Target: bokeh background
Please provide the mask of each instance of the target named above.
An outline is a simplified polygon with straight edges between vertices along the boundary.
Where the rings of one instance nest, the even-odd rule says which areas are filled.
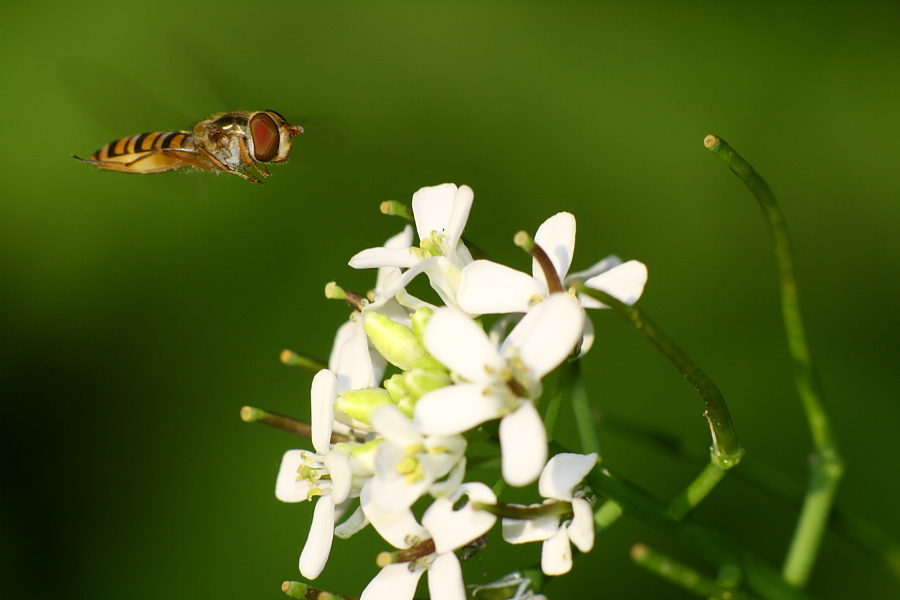
[[[749,159],[775,189],[791,228],[806,325],[848,471],[836,502],[899,536],[897,435],[900,413],[897,379],[900,278],[900,109],[900,7],[884,2],[637,3],[619,2],[158,2],[134,5],[90,0],[6,5],[0,23],[0,103],[6,131],[0,163],[0,402],[0,598],[281,598],[280,582],[294,578],[311,513],[309,505],[282,505],[272,495],[280,455],[304,440],[238,419],[244,403],[306,417],[311,375],[278,363],[283,347],[325,356],[347,308],[322,296],[329,280],[365,292],[373,275],[348,269],[349,256],[398,232],[402,222],[377,212],[383,199],[409,200],[417,188],[449,181],[472,186],[477,197],[466,235],[497,259],[526,270],[531,262],[510,244],[513,235],[564,209],[575,213],[579,224],[576,269],[612,253],[646,262],[651,276],[641,305],[711,376],[727,397],[746,455],[803,482],[810,445],[780,325],[777,287],[768,235],[755,201],[721,162],[702,147],[704,135],[718,133]],[[111,140],[147,131],[184,128],[221,110],[274,108],[307,130],[264,188],[227,175],[178,172],[146,177],[102,172],[68,158],[71,152],[85,157]],[[599,341],[585,363],[597,413],[630,420],[702,445],[709,439],[701,401],[671,366],[614,314],[593,314]],[[551,598],[580,597],[691,597],[629,563],[630,544],[647,541],[712,575],[714,567],[628,515],[598,539],[595,550],[546,590]],[[792,531],[797,507],[753,489],[734,473],[696,514],[779,565]],[[885,566],[839,535],[828,533],[810,588],[820,598],[896,596],[899,585]],[[640,442],[604,429],[602,454],[609,468],[667,498],[681,490],[699,467],[658,453]],[[321,587],[356,595],[376,572],[373,555],[385,545],[370,532],[336,544]],[[538,544],[512,550],[495,539],[467,569],[469,583],[488,582],[539,556]],[[571,416],[563,414],[562,434],[571,431]]]

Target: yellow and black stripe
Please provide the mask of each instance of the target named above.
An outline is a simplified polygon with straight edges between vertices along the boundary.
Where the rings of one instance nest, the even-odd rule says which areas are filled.
[[[113,141],[96,152],[91,156],[91,160],[100,161],[121,160],[120,157],[167,149],[177,149],[192,152],[196,149],[192,136],[189,132],[176,131],[162,132],[145,133]]]

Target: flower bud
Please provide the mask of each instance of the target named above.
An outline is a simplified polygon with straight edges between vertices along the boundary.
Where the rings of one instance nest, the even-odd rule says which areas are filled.
[[[416,362],[414,366],[408,371],[402,374],[407,389],[410,396],[415,400],[427,393],[434,390],[451,384],[451,380],[447,369],[438,363],[433,357],[428,356]]]
[[[409,369],[415,361],[425,355],[425,348],[410,328],[376,312],[372,311],[365,313],[364,328],[366,333],[379,353],[390,363],[404,370]]]
[[[419,307],[411,316],[412,330],[420,341],[422,340],[425,327],[428,321],[433,314],[433,309],[426,307]]]
[[[405,398],[409,397],[409,390],[402,374],[396,374],[383,382],[384,387],[389,393],[392,399],[396,403],[400,403]]]
[[[377,388],[363,388],[361,389],[348,391],[339,396],[334,403],[334,410],[343,413],[360,422],[371,425],[370,418],[372,411],[382,406],[394,404],[390,394],[386,390]]]

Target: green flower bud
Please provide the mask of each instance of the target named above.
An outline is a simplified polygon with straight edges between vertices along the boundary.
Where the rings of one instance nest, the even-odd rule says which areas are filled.
[[[424,330],[427,323],[434,311],[428,307],[419,307],[411,316],[412,329],[416,336],[421,341],[423,340]]]
[[[402,374],[409,395],[416,399],[431,391],[451,384],[450,376],[448,371],[430,356],[428,356],[416,362],[412,369]]]
[[[334,409],[349,416],[354,419],[371,426],[370,416],[374,410],[382,406],[395,404],[390,395],[386,390],[378,388],[364,388],[348,391],[339,396],[334,403]]]
[[[389,379],[384,381],[384,387],[389,393],[395,403],[399,403],[401,400],[409,395],[409,390],[402,374],[395,374]]]
[[[394,321],[385,316],[373,311],[365,313],[364,330],[378,351],[387,361],[403,370],[408,370],[415,361],[424,356],[426,352],[423,345],[410,328]]]

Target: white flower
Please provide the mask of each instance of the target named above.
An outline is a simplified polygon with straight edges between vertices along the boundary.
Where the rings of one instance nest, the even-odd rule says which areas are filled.
[[[541,474],[539,482],[539,493],[550,501],[566,501],[572,504],[573,519],[559,524],[559,515],[551,515],[530,520],[502,519],[502,535],[506,541],[516,544],[538,541],[543,541],[541,567],[546,575],[560,575],[568,572],[572,566],[572,557],[570,544],[574,544],[582,553],[592,550],[594,539],[593,515],[591,504],[575,488],[593,468],[598,460],[595,453],[585,455],[564,453],[552,457]]]
[[[461,436],[422,436],[413,426],[412,422],[396,406],[388,405],[375,410],[371,417],[373,427],[384,439],[378,446],[372,490],[375,501],[382,510],[393,511],[410,507],[420,497],[431,490],[437,480],[453,472],[449,482],[449,489],[444,485],[443,493],[452,493],[465,474],[465,458],[466,440]]]
[[[444,308],[436,310],[425,328],[424,343],[430,354],[452,372],[459,382],[425,394],[415,405],[414,424],[418,430],[429,435],[456,435],[489,420],[500,418],[501,467],[504,479],[512,486],[523,486],[535,480],[544,466],[547,455],[547,438],[543,423],[532,402],[541,392],[540,380],[563,361],[581,338],[584,319],[582,308],[566,294],[555,294],[527,314],[510,333],[498,349],[475,322],[456,309]]]
[[[435,550],[410,562],[387,564],[362,592],[361,600],[409,600],[413,598],[417,584],[423,573],[428,572],[429,595],[432,600],[466,600],[466,594],[459,561],[453,551],[484,535],[494,524],[496,516],[483,511],[476,511],[471,508],[472,501],[494,504],[497,498],[488,487],[481,483],[468,483],[460,486],[452,496],[436,500],[423,516],[423,525],[418,524],[408,508],[389,513],[380,510],[371,499],[370,485],[365,486],[361,497],[363,509],[377,531],[396,548],[406,549],[431,539]],[[464,494],[470,500],[457,511],[452,507]]]
[[[473,261],[471,255],[461,239],[474,197],[472,190],[467,186],[458,187],[453,184],[443,184],[438,186],[422,188],[414,194],[412,204],[420,244],[419,248],[369,248],[352,257],[349,264],[354,268],[394,267],[408,270],[386,287],[384,298],[391,298],[400,291],[419,273],[426,272],[432,286],[447,305],[456,306],[456,298],[461,269]]]
[[[617,256],[609,256],[585,271],[568,275],[574,253],[576,224],[574,216],[566,212],[561,212],[546,220],[537,231],[534,240],[548,255],[562,284],[566,286],[577,280],[583,281],[587,287],[604,292],[628,305],[634,304],[640,297],[647,280],[647,268],[643,263],[634,260],[623,263]],[[469,314],[524,313],[550,295],[544,270],[535,258],[532,267],[533,276],[487,260],[476,260],[462,270],[457,300],[460,308]],[[603,304],[581,293],[578,300],[586,308],[609,308]],[[585,320],[585,343],[581,353],[587,352],[592,342],[593,330],[590,321]]]
[[[367,305],[362,312],[354,312],[349,320],[339,328],[334,341],[329,361],[329,369],[337,375],[337,390],[339,394],[347,390],[374,387],[379,384],[386,366],[386,360],[371,346],[364,330],[364,315],[370,309]],[[401,275],[400,269],[394,267],[383,267],[378,269],[375,287],[372,292],[371,300],[381,313],[401,323],[409,324],[409,317],[405,310],[390,296],[385,297],[383,293],[386,287]],[[412,241],[412,227],[406,226],[403,231],[387,240],[384,249],[408,249]]]
[[[334,413],[332,405],[335,394],[336,380],[334,374],[327,370],[322,370],[314,377],[311,394],[312,408],[312,439],[315,452],[303,450],[289,450],[284,454],[276,482],[276,497],[285,502],[299,502],[318,497],[308,538],[300,557],[299,568],[305,578],[314,579],[321,573],[329,556],[333,538],[336,506],[344,503],[349,497],[359,495],[360,480],[355,478],[354,469],[347,449],[355,444],[346,444],[332,449],[330,443]]]

